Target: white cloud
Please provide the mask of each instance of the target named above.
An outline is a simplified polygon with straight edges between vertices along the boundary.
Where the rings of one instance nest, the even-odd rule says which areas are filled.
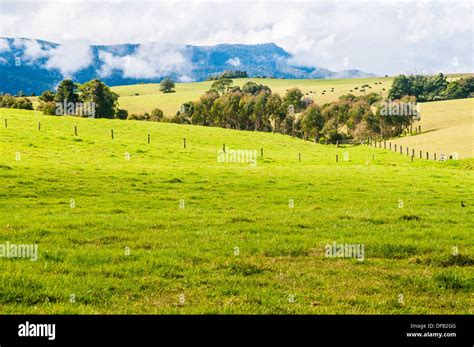
[[[191,1],[99,2],[87,1],[67,3],[63,2],[3,2],[0,14],[0,37],[33,37],[60,43],[72,40],[84,40],[93,44],[145,43],[153,42],[185,44],[210,45],[221,43],[257,43],[274,42],[294,55],[294,61],[301,64],[338,70],[356,68],[381,74],[404,73],[418,68],[425,72],[452,72],[452,61],[454,56],[460,61],[456,71],[473,71],[472,54],[472,2],[415,0],[407,1],[371,1],[361,2],[339,1],[330,3],[323,1],[254,1],[241,2],[203,1]],[[111,63],[110,69],[118,68],[130,76],[150,76],[160,71],[160,67],[142,55],[136,54],[126,58],[115,55],[102,57]],[[179,70],[188,63],[183,62],[184,57],[176,53],[160,53],[159,58],[169,69]],[[111,73],[105,68],[102,73]]]
[[[77,42],[69,42],[49,50],[48,53],[49,58],[45,65],[46,68],[59,70],[64,77],[70,77],[76,72],[88,67],[92,62],[92,52],[88,44]]]
[[[232,66],[236,67],[240,66],[241,63],[239,58],[237,57],[233,57],[235,58],[231,58],[226,61],[226,64],[228,64]]]
[[[0,38],[0,52],[9,51],[10,51],[10,47],[7,40],[5,39]]]
[[[194,81],[193,77],[186,75],[180,75],[182,76],[178,76],[178,81],[181,82],[192,82]]]
[[[118,70],[122,71],[123,77],[130,78],[149,78],[160,77],[169,74],[175,73],[184,74],[190,71],[192,67],[190,60],[186,56],[186,48],[183,46],[167,44],[154,44],[143,44],[139,46],[133,54],[121,56],[105,51],[99,51],[99,58],[103,63],[102,67],[99,73],[101,77],[109,76],[114,70]]]
[[[37,41],[33,40],[25,39],[21,39],[15,38],[12,44],[14,48],[18,48],[23,50],[23,54],[21,58],[24,61],[29,64],[35,63],[38,59],[43,58],[48,56],[48,51],[43,49],[43,48]]]
[[[81,42],[70,42],[54,47],[44,46],[36,40],[20,38],[15,38],[12,43],[13,48],[22,49],[22,54],[19,58],[26,64],[38,64],[48,69],[55,69],[59,70],[63,77],[70,77],[76,72],[87,67],[91,64],[93,59],[91,49],[89,45]],[[6,40],[0,39],[0,51],[9,51],[11,48]]]

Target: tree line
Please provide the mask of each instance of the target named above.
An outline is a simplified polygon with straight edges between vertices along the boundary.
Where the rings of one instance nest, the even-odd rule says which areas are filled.
[[[214,80],[219,80],[225,78],[233,79],[240,78],[248,78],[248,75],[246,71],[240,70],[227,70],[220,73],[211,75],[207,80],[211,81]]]
[[[33,105],[31,101],[26,97],[22,96],[18,97],[15,97],[9,94],[3,94],[5,95],[0,95],[0,108],[11,108],[22,109],[33,110]]]
[[[448,82],[447,77],[440,73],[434,76],[418,75],[400,75],[394,78],[388,97],[391,99],[399,99],[404,96],[407,95],[415,96],[419,102],[443,100],[463,98],[474,97],[474,77],[461,78],[457,80]]]
[[[214,82],[209,90],[196,101],[191,101],[183,104],[181,108],[171,120],[171,122],[228,128],[242,130],[248,130],[280,133],[313,140],[322,143],[333,143],[347,139],[365,139],[369,137],[390,137],[399,135],[413,123],[414,113],[399,112],[401,104],[416,103],[416,98],[409,96],[405,96],[390,103],[389,107],[398,112],[383,112],[387,107],[386,103],[379,94],[374,93],[358,96],[350,94],[340,96],[338,100],[320,105],[314,103],[312,99],[306,98],[299,88],[288,89],[283,97],[276,93],[272,93],[271,89],[267,86],[250,82],[245,83],[242,88],[232,85],[232,79],[224,79]]]
[[[387,138],[397,136],[410,127],[419,114],[415,112],[404,112],[406,105],[414,105],[418,101],[442,100],[446,98],[473,97],[474,78],[470,77],[448,82],[443,74],[432,76],[407,76],[401,75],[395,78],[386,101],[377,92],[356,96],[350,93],[340,96],[338,100],[320,105],[304,95],[299,88],[289,88],[283,96],[275,93],[267,86],[253,82],[247,82],[241,87],[233,85],[233,80],[226,77],[214,81],[210,89],[197,100],[184,103],[174,117],[168,119],[158,107],[149,113],[129,115],[127,111],[118,108],[118,95],[102,82],[98,78],[82,84],[78,84],[68,79],[61,81],[55,91],[47,90],[40,95],[38,109],[49,115],[69,114],[65,107],[58,110],[58,105],[66,101],[74,103],[94,103],[94,118],[111,118],[179,123],[228,128],[232,129],[282,133],[322,143],[333,143],[347,139],[359,140],[374,137]],[[8,107],[33,109],[32,102],[25,97],[13,97],[9,95],[0,95],[0,107]],[[168,79],[164,79],[159,88],[164,92],[174,89],[174,83]]]

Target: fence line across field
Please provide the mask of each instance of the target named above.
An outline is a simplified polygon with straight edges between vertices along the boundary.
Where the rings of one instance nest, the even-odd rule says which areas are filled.
[[[356,145],[360,144],[369,146],[377,148],[377,139],[373,139],[369,137],[365,141],[352,139],[338,140],[336,142],[336,147],[339,147],[339,145]],[[446,161],[446,159],[455,159],[455,154],[446,156],[443,152],[439,157],[439,161]],[[387,142],[385,139],[378,141],[379,148],[382,148],[382,141],[383,143],[383,149],[387,149]],[[411,158],[411,162],[415,161],[414,160],[415,154],[415,150],[416,149],[412,148]],[[74,127],[74,135],[78,137],[78,128],[77,123]],[[147,143],[150,144],[151,142],[151,135],[149,132],[147,135]],[[6,117],[4,120],[4,127],[8,129],[8,120]],[[183,138],[183,148],[186,149],[187,148],[186,139],[187,138]],[[399,145],[398,149],[400,154],[403,154],[403,146]],[[421,149],[419,152],[419,158],[423,160],[423,152]],[[114,140],[114,130],[110,128],[111,134],[111,139]],[[223,152],[226,153],[226,146],[223,142],[222,148]],[[436,153],[433,153],[433,160],[436,161],[438,157]],[[421,126],[417,126],[419,127],[415,127],[415,131],[421,132]],[[390,152],[392,149],[392,143],[388,141],[388,145]],[[429,160],[430,159],[429,152],[430,151],[426,151],[426,159]],[[410,147],[406,146],[406,155],[409,156],[409,148]],[[41,130],[41,122],[38,122],[38,130]],[[298,153],[298,159],[301,163],[301,153]],[[397,144],[394,144],[394,151],[397,152]],[[263,148],[261,148],[261,156],[263,159]],[[336,162],[338,162],[338,156],[336,153]],[[372,160],[374,160],[374,156],[373,154]],[[411,129],[410,127],[410,133],[412,133]]]

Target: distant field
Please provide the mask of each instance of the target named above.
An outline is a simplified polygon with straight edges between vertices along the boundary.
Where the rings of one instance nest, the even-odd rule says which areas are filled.
[[[461,158],[469,158],[474,157],[474,99],[455,100],[420,103],[422,118],[420,122],[413,125],[421,125],[423,134],[396,139],[391,141],[420,151],[440,154],[457,152]],[[141,113],[148,112],[157,107],[163,110],[168,117],[172,117],[184,102],[198,100],[201,95],[211,88],[212,81],[205,82],[177,83],[175,93],[163,93],[159,91],[159,84],[142,84],[112,87],[115,92],[119,94],[119,107],[127,109],[131,113]],[[311,80],[273,79],[234,79],[234,85],[241,86],[249,81],[267,85],[275,92],[283,96],[288,88],[297,87],[319,104],[336,100],[342,95],[352,92],[355,96],[362,94],[355,87],[359,88],[365,84],[369,84],[371,88],[367,88],[367,92],[381,93],[385,98],[392,84],[392,77],[384,78],[376,78],[350,79],[315,79]],[[450,76],[450,79],[457,79],[471,74]],[[36,108],[38,103],[36,98],[31,98]],[[383,84],[375,85],[375,81]],[[333,87],[335,92],[330,92]],[[326,90],[325,95],[321,94]]]
[[[421,124],[422,132],[426,132],[419,135],[403,137],[392,141],[392,142],[420,150],[427,151],[431,153],[437,153],[438,157],[441,153],[450,154],[456,151],[461,158],[469,158],[474,157],[474,98],[469,99],[462,99],[421,103],[420,104],[421,121],[413,123],[415,127]]]
[[[182,83],[176,83],[176,92],[166,94],[159,91],[159,84],[142,84],[127,86],[112,87],[112,90],[120,95],[119,102],[120,107],[126,109],[131,113],[140,113],[149,112],[154,108],[158,107],[164,111],[165,115],[169,117],[174,116],[184,102],[198,100],[200,96],[210,89],[212,81],[204,82]],[[332,101],[337,100],[341,95],[349,93],[352,88],[354,95],[361,95],[362,93],[354,89],[356,87],[360,88],[363,84],[369,84],[371,88],[366,88],[366,93],[373,92],[379,93],[382,92],[382,96],[386,97],[393,78],[387,78],[340,79],[306,79],[302,80],[282,79],[258,79],[254,78],[246,79],[234,79],[234,85],[241,86],[247,82],[251,81],[269,86],[273,91],[283,96],[288,88],[299,87],[304,94],[308,93],[307,97],[311,97],[316,103],[321,104]],[[335,92],[330,92],[333,86]],[[383,83],[375,85],[375,82]],[[321,94],[326,90],[325,95]],[[385,91],[381,90],[385,87]],[[133,94],[140,94],[137,96]]]
[[[392,142],[420,150],[439,154],[456,152],[463,158],[474,157],[474,132],[474,99],[455,100],[420,103],[422,119],[416,126],[421,125],[424,134],[397,139]],[[143,113],[157,107],[161,108],[167,116],[173,116],[183,102],[196,100],[212,85],[212,81],[193,83],[176,83],[176,93],[165,94],[159,91],[159,84],[147,84],[115,87],[111,88],[120,95],[119,102],[121,107],[126,109],[131,113]],[[261,79],[235,79],[233,84],[241,86],[248,81],[252,81],[267,85],[275,92],[283,96],[288,88],[297,87],[319,104],[333,101],[353,90],[353,94],[358,95],[362,94],[354,87],[360,87],[365,84],[369,84],[371,88],[367,88],[368,92],[382,93],[382,97],[386,97],[392,82],[392,78],[365,78],[363,79],[309,80]],[[375,81],[383,84],[375,85]],[[330,92],[333,87],[335,92]],[[136,92],[139,96],[133,96]],[[460,78],[455,75],[454,79]]]
[[[408,314],[473,314],[474,218],[474,159],[440,162],[415,159],[386,150],[366,146],[340,147],[320,145],[282,135],[164,123],[46,116],[30,111],[0,108],[0,243],[36,243],[39,248],[39,260],[0,258],[0,312],[6,314],[73,313],[215,313]],[[257,165],[217,162],[217,152],[225,142],[227,149],[255,149],[258,154]],[[329,258],[325,256],[325,244],[364,244],[364,261],[348,258]],[[187,138],[187,148],[183,149],[183,137]],[[78,126],[78,136],[74,136],[74,125]]]

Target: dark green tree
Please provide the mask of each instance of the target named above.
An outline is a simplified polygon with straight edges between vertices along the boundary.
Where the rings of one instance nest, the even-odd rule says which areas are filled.
[[[110,90],[110,88],[98,79],[95,79],[81,85],[79,89],[81,93],[81,101],[84,103],[94,103],[95,107],[95,111],[94,118],[114,118],[117,110],[117,105],[118,95]]]
[[[302,100],[303,96],[303,94],[299,88],[293,88],[288,90],[283,98],[283,103],[286,110],[292,104],[296,113],[301,112],[304,108],[304,104]]]
[[[46,102],[50,102],[54,101],[55,97],[55,93],[50,90],[45,90],[47,91],[43,91],[41,95],[38,97],[39,101]]]
[[[162,91],[164,93],[170,93],[175,92],[175,83],[169,78],[164,78],[160,83],[160,91]]]
[[[233,82],[231,79],[227,78],[222,78],[213,82],[211,86],[211,90],[214,90],[221,94],[225,93],[231,87]]]
[[[163,120],[164,118],[164,114],[162,110],[158,108],[156,108],[152,110],[149,118],[150,121],[158,121],[158,122]]]
[[[305,137],[309,137],[314,138],[314,142],[318,142],[320,134],[325,124],[325,120],[321,112],[321,108],[317,105],[310,105],[303,113],[301,117],[301,129]]]
[[[69,103],[70,102],[76,103],[79,99],[79,97],[77,93],[78,86],[71,80],[70,79],[66,79],[66,80],[61,81],[57,88],[57,90],[54,99],[55,102],[63,103],[65,102]]]

